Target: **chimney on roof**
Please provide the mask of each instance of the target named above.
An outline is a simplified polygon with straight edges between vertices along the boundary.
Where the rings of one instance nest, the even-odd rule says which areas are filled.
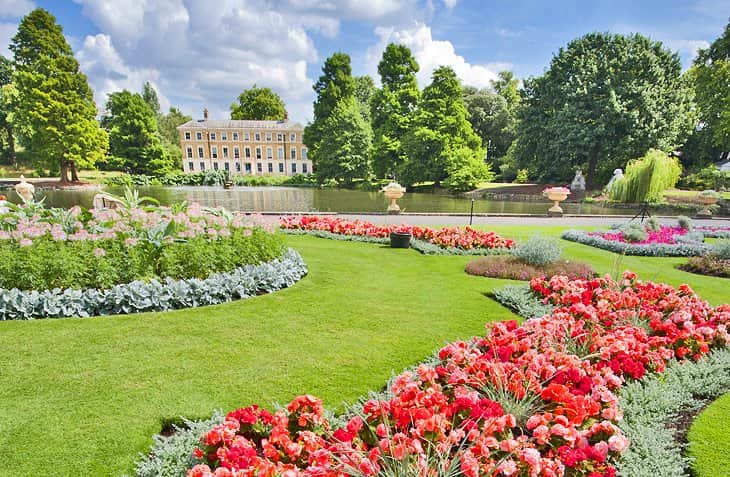
[[[206,107],[203,112],[203,114],[204,120],[208,120],[208,110]]]
[[[284,119],[285,122],[288,121],[288,111],[285,110]]]

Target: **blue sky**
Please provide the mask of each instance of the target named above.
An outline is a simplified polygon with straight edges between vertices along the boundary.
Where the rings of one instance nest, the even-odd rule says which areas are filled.
[[[0,0],[0,52],[7,55],[7,45],[23,15],[38,5],[49,10],[58,18],[102,106],[107,93],[124,88],[139,91],[144,81],[150,81],[158,88],[164,108],[171,104],[198,118],[203,107],[208,107],[214,117],[226,117],[229,105],[241,90],[254,84],[271,87],[285,99],[292,118],[303,122],[311,119],[312,83],[319,76],[322,61],[334,51],[345,51],[353,57],[353,73],[377,75],[377,63],[385,45],[393,40],[410,46],[422,67],[418,80],[425,85],[434,67],[449,63],[465,83],[485,88],[501,69],[511,69],[519,77],[539,75],[547,68],[554,53],[572,39],[591,31],[640,32],[678,52],[685,67],[690,64],[697,48],[706,46],[719,35],[730,17],[730,1],[622,0],[485,1],[473,0],[65,0]]]

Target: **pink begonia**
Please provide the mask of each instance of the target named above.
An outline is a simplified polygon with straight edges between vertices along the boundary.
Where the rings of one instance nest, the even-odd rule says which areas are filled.
[[[98,247],[94,249],[93,254],[97,257],[102,257],[106,255],[106,251],[102,248],[98,248]]]

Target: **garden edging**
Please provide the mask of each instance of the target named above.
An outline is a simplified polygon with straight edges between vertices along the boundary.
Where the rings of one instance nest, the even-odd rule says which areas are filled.
[[[161,311],[218,304],[239,299],[243,299],[289,287],[307,274],[307,266],[299,253],[289,248],[280,258],[267,262],[254,265],[246,265],[228,272],[214,274],[204,279],[188,279],[176,280],[169,278],[163,281],[153,280],[148,282],[138,281],[117,285],[105,290],[95,289],[58,289],[38,291],[34,290],[0,289],[0,320],[25,320],[41,318],[86,317],[103,315]]]

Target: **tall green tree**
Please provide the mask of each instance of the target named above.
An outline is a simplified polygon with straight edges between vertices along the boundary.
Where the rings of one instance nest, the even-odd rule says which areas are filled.
[[[442,65],[433,72],[432,81],[424,90],[418,110],[408,132],[402,140],[407,159],[400,169],[400,176],[405,183],[410,184],[425,181],[433,181],[438,185],[443,181],[448,188],[457,191],[469,189],[478,182],[489,178],[489,170],[483,161],[484,151],[481,147],[481,139],[473,130],[468,118],[468,113],[462,97],[462,87],[453,69]]]
[[[504,99],[510,111],[515,111],[520,104],[519,80],[515,77],[511,71],[502,71],[498,73],[498,79],[491,81],[492,86],[497,94]]]
[[[516,117],[511,111],[505,98],[485,88],[479,89],[466,85],[463,89],[463,99],[469,114],[469,120],[475,133],[479,135],[482,141],[482,146],[487,148],[487,153],[490,160],[504,156],[515,137]]]
[[[180,136],[177,127],[187,122],[193,120],[191,116],[183,114],[177,107],[170,107],[168,113],[159,115],[157,119],[159,132],[164,142],[180,147]]]
[[[0,155],[3,161],[10,164],[16,164],[15,142],[13,128],[13,103],[17,98],[17,91],[12,83],[13,68],[12,61],[0,54]]]
[[[371,105],[372,99],[377,89],[373,79],[368,75],[362,75],[364,76],[355,77],[355,86],[354,95],[356,99],[362,115],[366,122],[371,123]]]
[[[96,120],[97,109],[86,76],[82,73],[70,47],[54,17],[46,10],[37,8],[23,18],[16,34],[11,41],[10,48],[14,56],[14,66],[13,83],[18,93],[18,101],[13,115],[16,128],[22,142],[36,161],[54,170],[60,169],[62,182],[68,180],[68,171],[71,171],[71,180],[77,180],[76,167],[92,167],[97,160],[103,158],[108,146],[108,137]]]
[[[683,157],[683,162],[691,161],[699,165],[711,163],[716,160],[719,152],[730,151],[730,21],[726,26],[723,34],[712,43],[708,48],[700,50],[692,68],[688,71],[688,76],[694,85],[699,116],[699,126],[683,149],[687,158]]]
[[[238,120],[284,120],[287,116],[285,104],[279,95],[269,88],[259,88],[254,84],[251,88],[244,90],[238,97],[237,101],[231,104],[231,119]]]
[[[420,96],[416,75],[420,67],[407,46],[391,43],[384,50],[378,69],[381,79],[382,88],[376,91],[371,101],[372,123],[374,138],[374,150],[373,157],[375,172],[378,177],[392,176],[405,162],[407,157],[400,140],[410,128]]]
[[[160,105],[158,95],[156,90],[152,84],[148,81],[144,83],[143,88],[142,96],[144,100],[156,114],[160,114]]]
[[[317,96],[313,105],[314,120],[304,128],[303,141],[309,147],[309,157],[315,162],[318,148],[324,139],[331,139],[326,136],[325,123],[333,113],[339,102],[349,100],[354,97],[355,87],[355,81],[352,76],[352,72],[349,55],[338,51],[325,60],[322,70],[322,74],[318,79],[313,88]]]
[[[141,95],[124,90],[109,95],[106,105],[106,112],[102,119],[102,124],[109,132],[110,154],[115,158],[114,162],[122,165],[125,170],[132,173],[139,174],[160,175],[174,170],[176,165],[162,144],[158,129],[155,113]]]
[[[623,167],[630,158],[643,156],[651,147],[667,151],[684,142],[693,124],[690,112],[693,96],[681,74],[681,67],[678,55],[666,49],[659,43],[637,34],[627,36],[607,33],[591,33],[572,41],[554,56],[548,70],[543,76],[525,81],[518,133],[518,156],[522,167],[529,167],[531,174],[543,180],[569,181],[577,167],[586,171],[587,186],[591,188],[608,179],[614,168]]]
[[[372,142],[372,133],[370,125],[363,117],[360,106],[354,97],[344,98],[339,102],[332,113],[324,122],[323,131],[328,139],[321,142],[312,160],[319,182],[333,179],[346,186],[352,184],[354,179],[363,178],[368,179],[371,174],[371,164],[370,157]]]

